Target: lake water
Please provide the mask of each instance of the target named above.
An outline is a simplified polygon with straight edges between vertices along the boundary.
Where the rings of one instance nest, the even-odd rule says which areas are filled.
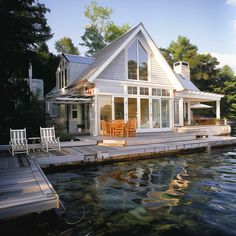
[[[3,231],[14,234],[31,235],[82,235],[86,236],[93,235],[178,235],[236,235],[236,155],[224,155],[230,151],[235,151],[235,146],[221,149],[213,149],[209,152],[201,152],[192,154],[178,155],[171,157],[159,157],[152,159],[135,161],[82,169],[69,169],[55,173],[47,174],[47,176],[57,192],[66,209],[66,213],[60,212],[56,214],[46,213],[39,215],[30,215],[8,222],[2,222],[0,226]]]

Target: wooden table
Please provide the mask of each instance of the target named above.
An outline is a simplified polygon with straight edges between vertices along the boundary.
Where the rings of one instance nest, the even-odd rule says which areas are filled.
[[[31,141],[31,144],[30,144],[33,151],[34,153],[35,151],[35,149],[41,149],[41,141],[40,143],[41,138],[39,137],[31,137],[27,139]]]

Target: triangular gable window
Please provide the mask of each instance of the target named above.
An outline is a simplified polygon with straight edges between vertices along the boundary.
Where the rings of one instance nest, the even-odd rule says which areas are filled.
[[[147,81],[148,79],[148,54],[142,45],[137,39],[128,49],[128,79],[135,80],[142,80]]]

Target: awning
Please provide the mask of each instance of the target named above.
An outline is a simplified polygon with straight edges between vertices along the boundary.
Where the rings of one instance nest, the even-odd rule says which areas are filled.
[[[198,104],[191,105],[190,108],[193,109],[203,109],[214,108],[212,106],[200,103],[196,103]]]
[[[55,97],[52,99],[50,99],[50,103],[51,102],[55,104],[74,104],[91,103],[92,101],[92,97]]]

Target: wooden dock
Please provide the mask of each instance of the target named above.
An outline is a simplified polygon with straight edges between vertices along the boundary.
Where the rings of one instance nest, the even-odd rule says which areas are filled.
[[[39,212],[54,208],[59,207],[59,200],[58,196],[40,167],[45,168],[55,166],[72,165],[101,162],[120,161],[125,159],[132,160],[144,158],[148,156],[156,157],[167,154],[202,148],[208,148],[220,146],[232,145],[236,145],[236,137],[222,136],[211,136],[198,139],[196,133],[190,132],[184,133],[165,132],[161,133],[136,135],[136,137],[125,138],[109,137],[80,137],[80,141],[68,142],[61,143],[61,151],[50,151],[48,153],[36,150],[35,152],[31,151],[29,156],[21,155],[14,157],[9,156],[6,152],[0,153],[0,219],[10,217],[14,217],[33,212]],[[100,140],[108,140],[110,139],[114,141],[107,143],[115,143],[114,140],[124,140],[125,146],[116,146],[98,145]]]
[[[59,206],[59,200],[58,196],[39,166],[36,160],[28,158],[22,155],[18,157],[12,157],[5,153],[1,153],[0,160],[0,219],[4,218],[20,216],[29,213],[35,212],[39,212],[50,209],[55,208]]]
[[[167,139],[163,139],[163,137],[157,139],[153,138],[149,138],[149,144],[147,144],[147,139],[141,138],[130,138],[127,142],[127,146],[102,146],[98,145],[78,146],[62,148],[61,152],[53,151],[49,153],[35,153],[34,156],[38,162],[41,167],[46,168],[52,166],[66,165],[83,163],[90,162],[99,162],[104,161],[126,159],[130,157],[134,158],[137,157],[143,157],[151,155],[153,156],[161,154],[166,154],[170,153],[196,149],[203,148],[208,148],[227,145],[231,145],[236,144],[236,137],[218,136],[196,139],[196,136],[190,135],[188,139],[184,136],[183,140],[179,137],[175,137],[171,136]]]

